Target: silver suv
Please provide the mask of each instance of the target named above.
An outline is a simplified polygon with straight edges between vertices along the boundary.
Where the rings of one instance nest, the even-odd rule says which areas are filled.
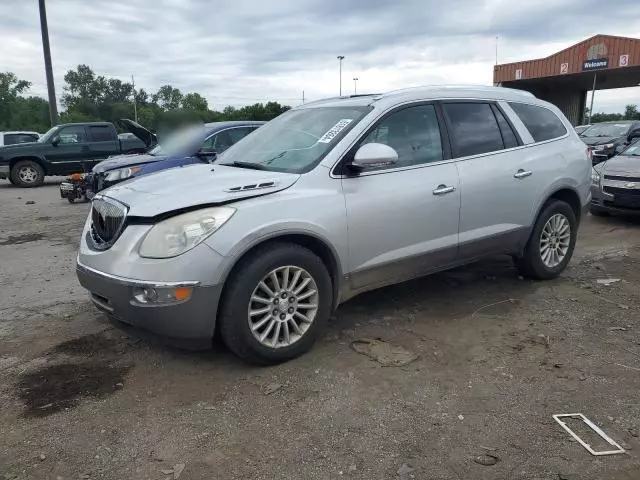
[[[431,87],[319,101],[291,109],[230,148],[212,165],[200,164],[153,174],[109,188],[95,198],[82,235],[77,267],[80,283],[88,290],[95,305],[120,321],[176,339],[210,342],[216,330],[234,353],[250,361],[269,364],[288,360],[310,349],[322,332],[333,309],[355,294],[500,254],[511,254],[522,274],[535,279],[549,279],[561,274],[572,256],[580,219],[590,200],[591,163],[584,144],[558,109],[525,92],[491,87]]]

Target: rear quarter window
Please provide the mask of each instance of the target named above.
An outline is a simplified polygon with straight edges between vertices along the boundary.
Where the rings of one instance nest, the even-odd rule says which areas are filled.
[[[535,142],[539,142],[554,139],[565,135],[567,131],[562,121],[550,110],[546,108],[534,105],[513,102],[509,102],[509,104],[531,134]]]

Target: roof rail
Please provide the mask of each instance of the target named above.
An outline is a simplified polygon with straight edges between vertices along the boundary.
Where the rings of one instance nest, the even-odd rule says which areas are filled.
[[[528,97],[536,97],[532,93],[522,90],[510,88],[484,85],[462,84],[457,84],[451,85],[446,84],[442,85],[428,85],[411,87],[389,91],[381,95],[384,96],[419,90],[429,90],[434,89],[442,90],[449,89],[481,90],[492,91],[496,89],[510,90]]]

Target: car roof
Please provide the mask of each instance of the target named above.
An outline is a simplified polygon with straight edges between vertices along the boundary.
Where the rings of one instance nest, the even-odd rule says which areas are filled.
[[[219,122],[215,122],[207,123],[204,126],[208,129],[210,133],[220,130],[228,128],[237,127],[260,126],[266,123],[265,121],[223,121]]]
[[[438,86],[426,86],[414,87],[391,91],[386,93],[354,95],[330,98],[311,102],[295,108],[299,109],[332,106],[368,106],[378,102],[391,103],[401,103],[407,101],[414,101],[435,99],[458,98],[503,100],[508,101],[540,102],[532,93],[520,90],[501,87],[465,85],[442,85]]]

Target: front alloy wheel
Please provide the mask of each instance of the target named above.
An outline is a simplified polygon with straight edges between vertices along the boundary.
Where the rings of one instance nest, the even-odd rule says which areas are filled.
[[[280,363],[296,357],[309,350],[321,334],[327,322],[333,303],[333,290],[331,278],[326,266],[318,256],[307,248],[292,243],[273,243],[259,248],[251,253],[237,265],[226,283],[219,316],[220,332],[228,348],[240,357],[253,363],[266,364]]]
[[[318,288],[312,276],[302,268],[294,266],[286,266],[271,270],[258,284],[251,295],[248,311],[248,320],[253,336],[263,345],[270,348],[279,348],[289,346],[300,340],[312,324],[316,316],[318,308]]]

